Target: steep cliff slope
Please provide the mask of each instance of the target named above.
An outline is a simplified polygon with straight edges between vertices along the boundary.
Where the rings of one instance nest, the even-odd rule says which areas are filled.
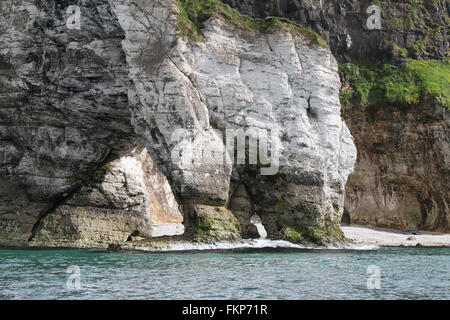
[[[379,62],[397,62],[401,56],[409,55],[414,58],[427,58],[440,59],[448,57],[449,44],[448,31],[450,8],[450,2],[446,0],[337,0],[326,1],[305,0],[222,0],[244,13],[261,19],[270,16],[287,17],[319,33],[329,44],[339,63],[364,61]],[[372,5],[377,5],[380,9],[380,28],[368,28],[368,20],[375,12],[367,8]]]
[[[450,136],[448,119],[450,95],[450,70],[448,61],[449,51],[448,31],[450,6],[450,1],[415,1],[409,0],[387,1],[358,1],[354,0],[336,1],[284,0],[247,0],[241,1],[223,0],[244,13],[257,17],[280,16],[291,18],[297,22],[318,32],[328,43],[339,61],[343,86],[341,90],[341,102],[345,106],[343,115],[354,137],[358,152],[358,161],[346,189],[346,199],[344,220],[348,222],[393,227],[402,229],[449,230],[449,144]],[[367,23],[376,12],[368,7],[376,4],[380,10],[379,29]],[[424,60],[436,59],[428,63]]]
[[[347,122],[355,135],[356,143],[359,147],[358,159],[355,172],[350,176],[346,189],[346,200],[344,220],[352,223],[384,226],[406,230],[429,230],[449,232],[450,210],[449,158],[450,152],[450,133],[448,111],[441,107],[433,109],[421,106],[406,111],[389,108],[378,112],[375,119],[371,119],[364,111],[353,110],[346,113]]]
[[[413,229],[449,231],[450,211],[450,178],[449,174],[450,136],[449,108],[450,104],[450,64],[448,60],[440,61],[428,61],[408,60],[398,66],[386,66],[375,69],[348,64],[341,66],[342,77],[345,81],[341,93],[345,109],[344,116],[355,137],[355,141],[358,148],[358,159],[355,171],[350,177],[346,189],[345,220],[349,222],[386,226],[402,229]]]
[[[0,55],[1,173],[0,245],[64,246],[104,246],[140,237],[180,234],[183,230],[180,209],[184,217],[187,234],[201,241],[228,240],[245,236],[253,214],[259,214],[271,237],[320,243],[342,237],[338,226],[343,210],[345,184],[357,157],[352,137],[340,116],[338,65],[329,49],[315,33],[284,20],[255,20],[245,17],[216,1],[203,2],[199,7],[191,1],[79,1],[78,7],[70,7],[69,1],[29,1],[18,4],[14,1],[2,1],[0,24]]]

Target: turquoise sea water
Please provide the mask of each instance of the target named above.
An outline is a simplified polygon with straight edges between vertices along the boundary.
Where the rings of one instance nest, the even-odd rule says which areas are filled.
[[[0,299],[450,299],[450,248],[381,248],[373,251],[349,251],[261,252],[167,253],[160,254],[140,253],[109,253],[90,250],[0,250]],[[368,277],[367,268],[372,265],[380,268],[380,289],[369,290],[367,286]],[[80,288],[68,289],[67,282],[72,273],[67,273],[69,266],[78,266],[80,271]],[[68,281],[72,286],[77,281]]]

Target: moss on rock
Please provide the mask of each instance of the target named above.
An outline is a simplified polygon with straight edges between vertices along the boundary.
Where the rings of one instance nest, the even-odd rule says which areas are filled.
[[[202,30],[206,21],[212,18],[220,19],[239,29],[253,32],[270,33],[278,31],[285,31],[296,35],[300,35],[313,44],[328,48],[328,44],[315,32],[302,26],[297,24],[286,18],[274,17],[263,19],[257,19],[241,14],[236,10],[218,0],[175,0],[179,8],[177,19],[178,28],[182,36],[186,36],[200,42],[203,39]]]
[[[283,240],[289,241],[295,243],[307,244],[311,244],[323,246],[333,244],[340,241],[346,240],[342,231],[339,226],[335,225],[327,227],[319,226],[314,226],[294,225],[292,226],[286,227],[282,230],[281,235]]]
[[[408,49],[403,48],[396,45],[397,44],[393,44],[390,46],[391,50],[391,54],[396,57],[401,58],[406,58],[408,55]]]
[[[293,243],[300,243],[304,242],[304,239],[301,234],[294,229],[290,227],[287,227],[283,229],[282,233],[285,240]]]
[[[192,236],[193,241],[209,243],[238,240],[241,238],[240,233],[240,224],[237,218],[233,214],[232,212],[222,207],[217,207],[201,205],[195,205],[196,216],[196,220],[193,226],[189,232],[189,235]]]
[[[277,204],[268,211],[263,213],[258,213],[262,219],[270,238],[285,240],[294,243],[298,243],[308,245],[312,244],[322,246],[333,244],[337,242],[342,242],[345,238],[338,224],[332,222],[329,218],[325,218],[325,222],[321,218],[321,214],[316,207],[308,204],[293,206],[284,201],[280,200]]]

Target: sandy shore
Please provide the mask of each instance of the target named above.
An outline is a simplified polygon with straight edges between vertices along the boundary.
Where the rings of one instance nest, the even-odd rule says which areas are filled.
[[[397,230],[381,228],[371,228],[354,225],[349,226],[342,226],[342,230],[347,238],[353,240],[355,244],[362,245],[393,246],[416,246],[419,244],[423,246],[433,247],[434,246],[446,246],[450,247],[450,234],[446,234],[420,231],[415,235]]]

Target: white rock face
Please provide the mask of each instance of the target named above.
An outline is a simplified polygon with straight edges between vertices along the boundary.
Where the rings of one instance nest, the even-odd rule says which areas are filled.
[[[166,179],[154,166],[145,148],[133,152],[109,163],[94,174],[84,186],[46,216],[37,224],[29,243],[32,246],[59,247],[106,247],[108,244],[127,241],[130,237],[155,237],[179,235],[184,233],[183,218]]]
[[[89,241],[101,244],[124,241],[131,234],[149,237],[183,232],[179,205],[185,215],[199,206],[216,215],[231,207],[238,220],[249,224],[250,215],[259,214],[269,237],[280,237],[284,227],[336,225],[342,213],[345,182],[354,165],[356,152],[351,135],[341,118],[338,94],[340,85],[336,62],[329,50],[311,42],[301,35],[282,31],[264,34],[236,29],[218,18],[205,22],[204,41],[197,42],[179,36],[176,13],[178,9],[174,1],[143,0],[135,1],[117,0],[79,1],[81,16],[80,30],[71,30],[66,27],[67,7],[54,1],[38,2],[25,0],[22,5],[9,1],[0,10],[9,14],[0,16],[0,135],[0,182],[0,244],[37,245],[77,243],[81,246],[89,246]],[[91,176],[108,160],[112,169],[99,182]],[[152,159],[143,160],[131,152],[142,142]],[[237,134],[237,161],[229,150],[234,145],[234,136],[229,133]],[[245,134],[249,139],[249,149],[245,149]],[[239,228],[233,224],[234,239]],[[226,238],[224,227],[219,236]]]
[[[178,9],[169,2],[141,1],[138,6],[129,5],[127,1],[110,1],[126,36],[122,43],[130,66],[130,76],[136,89],[129,92],[129,99],[134,102],[133,113],[135,129],[145,140],[152,154],[157,154],[157,162],[168,176],[181,202],[196,202],[222,205],[228,202],[233,186],[230,166],[197,162],[181,167],[172,155],[175,148],[179,154],[191,152],[196,155],[225,149],[223,140],[217,132],[223,135],[230,129],[255,130],[277,133],[270,142],[278,147],[274,153],[279,159],[279,169],[274,176],[282,181],[268,183],[268,177],[256,176],[246,168],[235,166],[238,183],[243,183],[254,201],[255,209],[261,213],[279,212],[279,201],[285,202],[284,209],[304,217],[307,223],[321,225],[325,220],[337,222],[342,213],[345,183],[353,168],[356,158],[356,151],[351,135],[340,115],[339,91],[340,85],[336,61],[328,49],[311,43],[302,36],[280,31],[269,34],[253,33],[237,29],[218,19],[212,19],[205,23],[204,41],[195,43],[186,39],[173,37],[177,32],[174,11]],[[301,210],[310,206],[319,213],[311,217]],[[174,135],[174,131],[181,129],[190,129],[185,135]],[[190,143],[199,140],[205,143]]]

